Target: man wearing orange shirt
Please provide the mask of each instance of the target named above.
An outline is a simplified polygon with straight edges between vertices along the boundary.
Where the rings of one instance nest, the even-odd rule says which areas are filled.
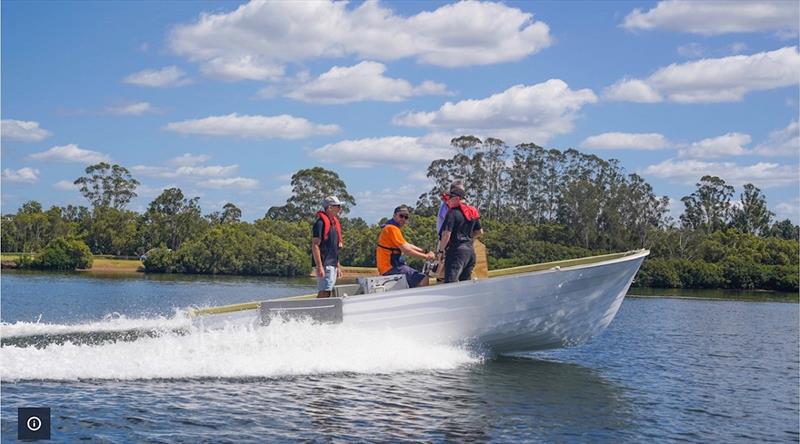
[[[401,228],[407,223],[410,216],[410,208],[404,204],[395,208],[393,217],[382,226],[382,230],[379,236],[376,251],[376,258],[378,270],[381,275],[404,274],[410,288],[428,285],[428,277],[405,264],[404,254],[426,260],[434,260],[436,255],[432,252],[426,252],[422,249],[406,241],[402,235]]]

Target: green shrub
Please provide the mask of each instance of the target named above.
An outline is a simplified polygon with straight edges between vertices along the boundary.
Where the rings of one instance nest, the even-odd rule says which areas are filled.
[[[681,288],[681,281],[675,266],[671,261],[664,259],[655,258],[657,259],[646,259],[639,271],[636,278],[635,285],[639,287],[674,288]]]
[[[35,268],[51,270],[65,270],[86,269],[91,268],[93,260],[91,252],[89,248],[82,240],[71,238],[57,237],[51,241],[31,263],[31,267]]]
[[[252,253],[252,239],[240,229],[233,225],[222,225],[214,228],[205,233],[200,239],[185,242],[180,248],[177,254],[178,262],[182,271],[189,273],[216,274],[237,274],[241,272],[246,257]]]
[[[200,239],[185,242],[175,254],[175,270],[187,273],[218,274],[245,274],[291,276],[305,274],[310,268],[309,259],[295,246],[273,234],[259,230],[245,230],[236,225],[222,225],[214,228],[205,233]]]
[[[678,259],[669,261],[676,270],[683,288],[721,288],[725,282],[720,267],[715,264],[702,261],[691,261]]]
[[[147,252],[143,261],[143,264],[146,272],[151,272],[170,273],[175,271],[175,255],[172,250],[163,246],[151,249]]]
[[[798,272],[798,267],[789,265],[783,265],[779,266],[765,266],[763,275],[764,281],[764,288],[775,290],[791,292],[798,292],[800,276]]]
[[[736,257],[732,257],[725,260],[720,264],[727,288],[736,289],[748,289],[763,288],[762,283],[764,284],[763,267],[753,261],[746,258]]]
[[[253,253],[245,258],[243,273],[248,274],[290,276],[306,274],[310,268],[309,258],[295,246],[269,233],[258,232],[252,240]]]

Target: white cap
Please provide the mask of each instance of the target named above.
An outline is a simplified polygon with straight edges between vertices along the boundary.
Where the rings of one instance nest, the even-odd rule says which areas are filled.
[[[340,201],[336,196],[331,195],[326,197],[325,197],[322,202],[322,207],[325,208],[332,205],[341,206],[341,202]]]

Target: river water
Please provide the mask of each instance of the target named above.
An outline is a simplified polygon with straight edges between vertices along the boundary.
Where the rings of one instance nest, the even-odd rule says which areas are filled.
[[[188,326],[184,309],[314,292],[312,280],[154,276],[90,277],[83,275],[9,272],[2,275],[0,372],[2,442],[14,442],[17,437],[17,407],[50,407],[54,442],[284,442],[289,441],[490,442],[799,442],[798,303],[662,298],[626,298],[616,319],[603,335],[580,347],[514,357],[490,358],[457,347],[415,342],[388,332],[367,334],[340,326],[287,323],[256,330],[229,330],[143,337],[132,341],[77,344],[70,342],[21,346],[12,339],[22,335],[138,329],[174,329]]]

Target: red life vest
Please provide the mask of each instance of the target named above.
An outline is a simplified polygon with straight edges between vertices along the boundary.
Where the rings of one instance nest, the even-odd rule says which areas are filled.
[[[465,217],[467,221],[471,221],[476,220],[480,218],[478,209],[475,207],[466,204],[460,201],[460,208]]]
[[[323,222],[323,237],[322,241],[325,242],[329,237],[331,226],[331,221],[327,214],[323,211],[318,211],[317,215]],[[333,219],[335,227],[337,231],[339,242],[339,248],[343,248],[343,239],[341,229],[341,225],[337,217],[334,216]]]

